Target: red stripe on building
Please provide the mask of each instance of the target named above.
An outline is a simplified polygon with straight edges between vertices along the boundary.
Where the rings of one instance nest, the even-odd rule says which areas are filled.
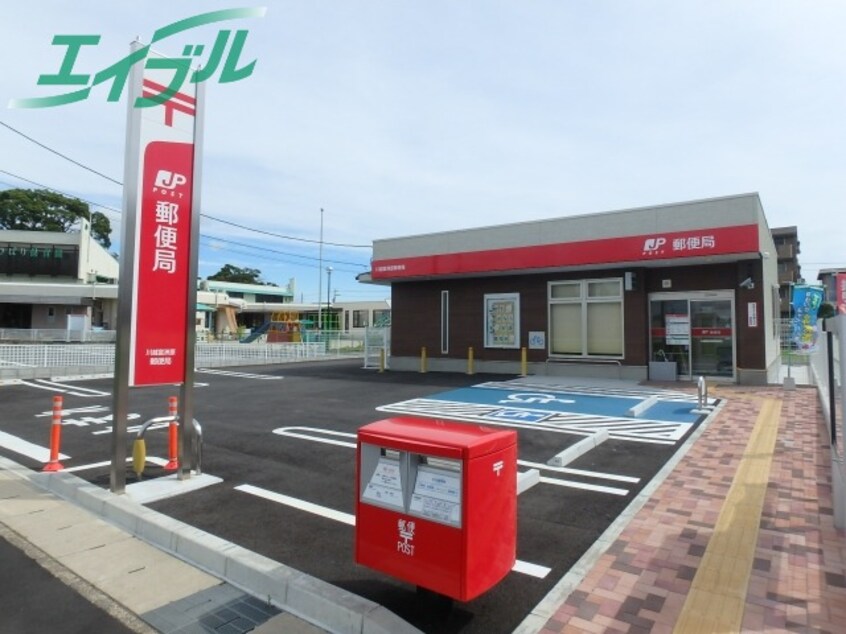
[[[373,280],[447,275],[608,264],[638,261],[658,261],[717,255],[755,252],[759,250],[758,225],[746,225],[592,240],[421,256],[374,260],[371,273]]]

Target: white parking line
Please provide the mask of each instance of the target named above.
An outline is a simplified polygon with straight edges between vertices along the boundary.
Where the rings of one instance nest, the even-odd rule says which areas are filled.
[[[318,428],[294,426],[284,427],[274,429],[272,433],[280,435],[308,440],[339,446],[351,448],[357,448],[356,442],[349,442],[319,437],[322,434],[356,439],[356,434]]]
[[[355,527],[356,519],[354,515],[337,511],[333,509],[254,486],[245,484],[233,487],[237,490],[254,495],[264,499],[288,506]],[[517,560],[512,570],[516,572],[543,579],[551,572],[551,568],[528,562]]]
[[[250,485],[239,485],[234,487],[237,490],[257,496],[270,501],[278,503],[346,524],[353,526],[355,525],[355,515],[342,512],[268,490]]]
[[[89,390],[86,388],[78,388],[51,382],[44,380],[29,381],[25,380],[20,380],[20,384],[34,388],[49,391],[54,393],[58,392],[83,397],[93,397],[108,396],[108,393],[94,390]]]
[[[205,368],[201,369],[197,369],[195,372],[223,376],[239,378],[263,380],[280,380],[284,378],[282,376],[250,373],[235,371],[210,369]]]
[[[45,463],[49,461],[50,457],[50,451],[49,449],[24,440],[8,433],[0,431],[0,447],[4,448],[37,461]],[[70,456],[60,453],[58,457],[61,460],[69,460]]]
[[[83,396],[98,397],[105,397],[110,396],[111,393],[91,388],[69,385],[63,382],[44,379],[36,379],[36,383],[68,390],[70,394]]]
[[[518,459],[516,464],[527,467],[536,468],[542,471],[550,471],[572,475],[630,483],[637,484],[641,478],[578,469],[552,466],[547,464],[528,461]]]
[[[111,461],[102,461],[100,462],[92,463],[70,467],[63,470],[66,472],[75,472],[93,469],[111,465]],[[152,456],[147,456],[145,461],[158,466],[163,466],[169,462],[164,459]],[[131,456],[125,460],[128,463],[132,462],[133,458]]]
[[[353,442],[339,440],[320,436],[327,435],[356,439],[356,434],[325,429],[299,426],[277,428],[273,430],[274,434],[355,449],[357,445]],[[544,464],[521,460],[517,460],[518,465],[547,471],[600,479],[630,483],[638,483],[641,479],[634,477],[561,467],[555,467]],[[624,489],[587,484],[555,478],[547,478],[541,477],[540,482],[561,486],[618,495],[627,495],[629,491]]]
[[[554,478],[545,477],[541,476],[540,483],[550,484],[565,487],[604,493],[621,496],[627,496],[630,490],[611,487],[607,487]]]

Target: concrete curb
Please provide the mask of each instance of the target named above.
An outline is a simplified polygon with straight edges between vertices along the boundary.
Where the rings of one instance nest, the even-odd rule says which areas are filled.
[[[419,630],[378,604],[198,529],[94,485],[70,473],[56,472],[52,473],[34,472],[0,456],[0,467],[46,490],[87,510],[142,540],[207,572],[256,597],[267,600],[277,607],[328,631],[339,634],[422,634]]]

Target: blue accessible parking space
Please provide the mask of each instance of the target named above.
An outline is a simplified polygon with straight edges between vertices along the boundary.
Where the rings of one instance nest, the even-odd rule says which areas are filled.
[[[643,440],[672,444],[680,440],[704,416],[698,409],[698,400],[690,394],[674,391],[627,387],[622,383],[604,387],[571,385],[539,381],[535,378],[504,382],[488,382],[384,406],[378,409],[386,412],[448,418],[490,424],[547,427],[586,435],[606,428],[613,437]]]

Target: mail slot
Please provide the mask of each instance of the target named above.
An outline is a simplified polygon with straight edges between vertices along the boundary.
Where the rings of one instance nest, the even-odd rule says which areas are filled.
[[[462,601],[469,601],[493,587],[513,568],[516,558],[516,432],[448,421],[398,417],[374,422],[359,429],[357,449],[357,489],[355,551],[356,562],[431,591]]]

